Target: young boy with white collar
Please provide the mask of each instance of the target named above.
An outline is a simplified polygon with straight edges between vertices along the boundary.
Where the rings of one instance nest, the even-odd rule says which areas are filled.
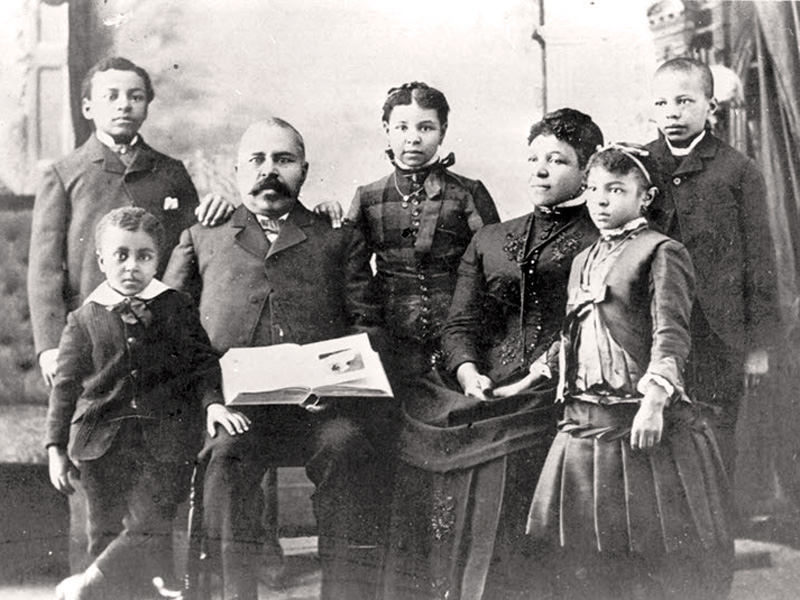
[[[99,221],[95,234],[98,267],[107,278],[87,298],[81,307],[69,314],[58,350],[58,365],[49,403],[46,438],[51,482],[57,490],[68,495],[74,493],[74,478],[79,475],[87,499],[89,550],[94,562],[83,572],[65,579],[56,589],[58,600],[124,599],[149,590],[154,577],[171,578],[171,543],[172,523],[179,503],[187,497],[192,468],[202,437],[203,412],[200,394],[219,385],[218,354],[214,351],[190,300],[154,278],[164,242],[164,229],[155,217],[141,208],[125,207],[113,210]]]
[[[734,435],[740,400],[746,387],[756,386],[769,370],[768,348],[780,333],[775,258],[768,222],[765,185],[762,176],[753,160],[743,155],[715,136],[708,125],[708,119],[715,109],[713,76],[708,66],[693,58],[675,58],[657,68],[654,80],[655,119],[661,135],[647,146],[657,164],[655,182],[661,192],[651,206],[648,217],[651,227],[683,243],[689,252],[697,274],[697,297],[691,317],[692,349],[686,368],[687,392],[696,400],[712,407],[719,445],[728,474],[733,475],[736,455]]]

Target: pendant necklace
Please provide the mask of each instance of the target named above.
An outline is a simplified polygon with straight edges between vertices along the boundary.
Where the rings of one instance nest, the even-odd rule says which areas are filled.
[[[402,207],[407,209],[409,202],[413,197],[414,206],[419,204],[419,199],[415,197],[420,194],[424,189],[422,186],[408,194],[404,194],[400,189],[398,182],[397,175],[396,170],[393,175],[394,186],[399,195],[402,197]]]

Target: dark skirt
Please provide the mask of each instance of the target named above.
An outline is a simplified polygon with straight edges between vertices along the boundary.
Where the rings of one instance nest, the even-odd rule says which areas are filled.
[[[562,549],[562,555],[568,559],[578,556],[599,564],[604,560],[611,561],[601,567],[613,578],[620,578],[622,571],[637,562],[646,565],[638,571],[649,576],[668,565],[671,573],[683,565],[690,571],[703,562],[714,562],[714,571],[695,583],[705,587],[714,579],[711,589],[724,589],[731,581],[732,535],[729,529],[731,507],[726,478],[712,430],[693,405],[679,402],[665,410],[663,440],[652,450],[635,450],[630,448],[630,425],[638,408],[638,404],[621,404],[606,406],[572,400],[565,406],[565,412],[536,488],[528,519],[528,532],[533,537]],[[672,597],[664,591],[654,597]],[[689,574],[681,579],[690,580],[696,576]]]
[[[447,386],[434,372],[394,391],[404,399],[404,411],[386,562],[384,598],[409,600],[434,599],[504,599],[540,597],[533,590],[547,582],[538,574],[539,544],[525,534],[528,506],[555,431],[557,406],[554,402],[554,387],[545,386],[511,398],[488,403],[469,398]]]

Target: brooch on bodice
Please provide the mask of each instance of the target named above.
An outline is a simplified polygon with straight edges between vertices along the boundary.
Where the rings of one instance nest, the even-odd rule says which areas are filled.
[[[524,255],[526,235],[513,233],[506,233],[506,243],[503,247],[503,251],[507,254],[508,260],[520,263],[524,262]]]
[[[584,233],[579,231],[569,235],[560,235],[554,240],[553,244],[552,257],[554,261],[560,264],[567,258],[573,258],[580,245]]]

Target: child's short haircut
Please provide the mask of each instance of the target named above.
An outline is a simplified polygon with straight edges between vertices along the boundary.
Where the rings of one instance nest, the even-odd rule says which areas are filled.
[[[130,71],[134,72],[142,78],[145,88],[146,97],[148,104],[154,99],[155,95],[150,77],[146,70],[127,59],[122,57],[113,56],[102,59],[91,68],[84,77],[81,84],[81,99],[91,99],[92,89],[92,79],[96,73],[111,70]]]
[[[650,153],[642,146],[631,144],[616,144],[602,148],[592,155],[588,162],[587,171],[595,167],[600,167],[611,173],[623,176],[633,173],[644,190],[653,187],[652,174],[656,166]]]
[[[100,251],[103,237],[107,229],[114,227],[133,232],[142,231],[147,234],[155,241],[157,251],[161,254],[164,248],[165,238],[164,227],[156,217],[142,208],[136,207],[121,207],[113,210],[103,216],[97,224],[95,230],[95,248]]]
[[[713,75],[708,65],[696,59],[687,57],[678,57],[667,61],[657,68],[655,75],[665,72],[677,72],[685,74],[695,74],[699,76],[705,94],[707,98],[712,99],[714,95],[714,82]]]
[[[414,101],[422,108],[436,110],[441,125],[447,126],[450,107],[443,93],[437,89],[429,86],[425,82],[416,82],[405,83],[398,87],[391,88],[387,94],[387,98],[383,106],[383,122],[388,122],[395,106],[402,105],[409,105]]]
[[[585,167],[590,157],[604,141],[601,130],[588,115],[572,108],[563,108],[548,113],[538,122],[531,127],[528,139],[528,145],[536,138],[543,135],[551,135],[561,141],[570,145],[575,151],[578,157],[580,168]]]

